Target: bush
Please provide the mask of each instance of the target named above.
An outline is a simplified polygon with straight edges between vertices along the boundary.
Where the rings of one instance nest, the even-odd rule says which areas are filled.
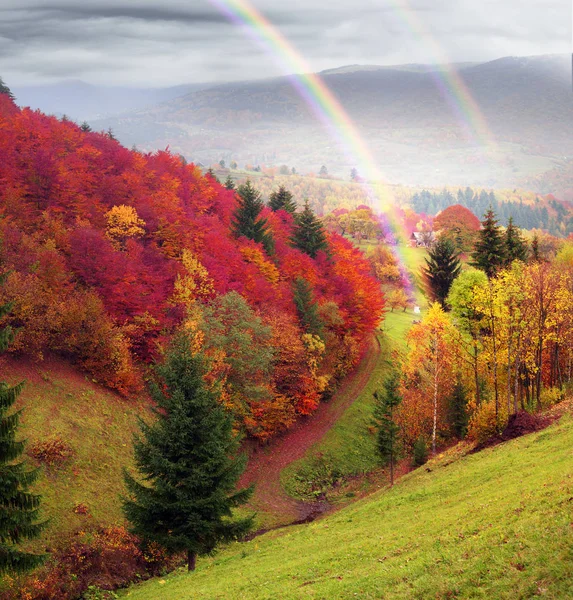
[[[542,389],[541,394],[541,406],[544,408],[548,408],[562,401],[565,396],[565,391],[558,387],[551,387]]]
[[[60,465],[67,461],[72,456],[73,452],[72,447],[59,437],[57,436],[52,438],[37,442],[31,445],[28,451],[29,454],[38,461],[47,465]]]
[[[427,443],[425,437],[421,436],[414,442],[413,451],[413,466],[417,467],[421,466],[427,462],[428,456],[428,448]]]
[[[495,405],[494,401],[483,402],[483,403],[475,409],[469,421],[467,438],[471,441],[481,444],[495,436],[499,436],[505,427],[508,419],[507,409],[504,405],[505,403],[500,402],[498,414],[498,421],[496,424]]]
[[[114,590],[161,573],[168,564],[168,557],[156,546],[141,547],[139,539],[122,527],[110,527],[89,533],[80,532],[74,542],[66,548],[56,552],[45,566],[30,575],[17,579],[6,578],[5,584],[0,593],[0,600],[75,600],[82,598],[93,600],[108,600],[117,596],[110,593]]]

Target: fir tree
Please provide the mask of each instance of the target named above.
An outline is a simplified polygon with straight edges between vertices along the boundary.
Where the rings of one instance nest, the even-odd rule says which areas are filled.
[[[261,243],[269,255],[273,253],[274,249],[274,241],[268,227],[267,219],[260,216],[260,214],[263,209],[264,205],[261,199],[261,194],[253,186],[249,179],[245,184],[240,185],[237,191],[238,201],[238,206],[235,212],[231,225],[233,233],[237,237],[243,236],[256,242]]]
[[[106,133],[107,136],[110,140],[117,141],[117,139],[115,136],[111,127],[109,127]]]
[[[218,183],[220,183],[220,181],[219,179],[212,168],[210,166],[207,171],[206,176],[210,178],[212,180]]]
[[[508,221],[508,225],[505,234],[505,266],[511,265],[513,261],[518,260],[524,262],[527,257],[527,245],[522,236],[519,228],[514,225],[512,216]]]
[[[80,124],[80,129],[84,132],[91,132],[92,130],[91,126],[89,125],[87,121],[83,121],[81,125]]]
[[[539,239],[537,234],[534,234],[531,244],[531,259],[535,262],[541,262],[541,256],[539,246]]]
[[[307,201],[304,210],[296,216],[296,223],[291,241],[293,245],[313,258],[315,258],[319,251],[323,251],[328,252],[328,246],[322,223],[314,214]]]
[[[5,84],[2,78],[0,76],[0,94],[2,94],[6,95],[13,101],[15,101],[15,98],[9,87]]]
[[[30,493],[27,488],[37,479],[38,470],[28,470],[24,461],[17,462],[24,450],[24,441],[16,441],[16,431],[18,427],[21,410],[9,414],[23,387],[23,383],[12,386],[0,381],[0,573],[27,571],[39,565],[44,560],[45,556],[21,551],[17,546],[24,540],[37,538],[46,524],[38,521],[40,501],[40,496]],[[0,352],[5,351],[12,340],[12,331],[10,327],[0,328]],[[10,305],[2,305],[0,309],[0,320],[10,311]],[[4,283],[6,276],[0,276],[0,284]]]
[[[269,208],[275,212],[279,210],[284,210],[292,214],[296,212],[297,207],[296,203],[293,199],[293,195],[285,187],[281,185],[277,191],[271,193],[269,199]]]
[[[236,186],[234,181],[230,174],[229,174],[226,179],[224,183],[224,187],[229,190],[235,190]]]
[[[294,281],[293,288],[293,295],[294,301],[301,324],[305,332],[322,337],[323,333],[323,324],[318,313],[318,305],[314,299],[311,286],[307,280],[299,277]]]
[[[428,258],[425,258],[426,266],[422,271],[427,294],[428,294],[431,300],[439,302],[444,309],[447,309],[446,299],[450,290],[452,284],[461,271],[461,266],[459,258],[451,241],[446,239],[439,239],[429,251]]]
[[[484,271],[489,279],[505,264],[505,242],[493,210],[490,208],[485,214],[482,223],[482,227],[478,233],[478,239],[472,256],[473,260],[470,264],[475,267]]]
[[[453,432],[459,439],[463,439],[467,433],[468,421],[467,401],[466,390],[461,380],[458,375],[455,384],[449,398],[448,408],[450,425]]]
[[[402,400],[399,388],[400,377],[397,371],[392,371],[388,377],[384,381],[382,390],[377,390],[373,393],[376,402],[374,412],[374,420],[378,430],[377,435],[377,449],[384,463],[390,465],[390,484],[393,485],[394,481],[394,468],[396,459],[398,456],[399,435],[400,427],[395,421],[395,413]]]
[[[134,441],[135,460],[141,480],[137,480],[126,472],[125,479],[129,496],[123,500],[125,514],[131,525],[131,531],[146,541],[154,541],[170,553],[186,552],[188,570],[194,570],[197,556],[211,554],[220,543],[239,539],[249,531],[253,523],[253,517],[234,519],[232,509],[245,503],[252,494],[253,488],[236,489],[236,485],[245,465],[245,457],[236,457],[238,439],[233,433],[232,418],[219,403],[215,393],[208,389],[204,381],[204,367],[201,357],[192,353],[190,338],[181,334],[173,343],[163,364],[156,367],[158,382],[150,388],[156,405],[155,412],[156,420],[152,425],[140,422],[142,436]]]

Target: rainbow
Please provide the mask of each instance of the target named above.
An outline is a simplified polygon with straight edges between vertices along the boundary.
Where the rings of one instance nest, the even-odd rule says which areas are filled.
[[[407,232],[397,213],[394,196],[362,136],[342,105],[321,78],[313,72],[311,66],[282,33],[247,0],[209,0],[216,8],[266,52],[273,56],[298,93],[338,144],[351,164],[356,164],[365,180],[363,184],[371,205],[377,208],[385,221],[383,225],[387,233],[408,239]],[[439,88],[454,107],[460,119],[474,139],[478,137],[489,144],[492,137],[476,103],[453,67],[448,67],[448,62],[436,42],[433,47],[436,57],[443,59],[442,64],[436,72]],[[411,29],[427,39],[431,38],[404,0],[392,0],[404,21]],[[405,264],[397,245],[392,245],[393,251],[401,266]],[[409,279],[404,285],[411,286]],[[377,182],[376,186],[369,182]]]

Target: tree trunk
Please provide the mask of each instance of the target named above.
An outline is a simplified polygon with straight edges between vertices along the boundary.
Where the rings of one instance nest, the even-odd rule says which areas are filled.
[[[435,344],[434,385],[433,427],[432,434],[432,451],[435,456],[436,450],[436,441],[437,419],[438,391],[438,365],[439,357],[438,359],[439,346],[438,335],[436,334]]]
[[[196,561],[197,555],[195,552],[189,551],[187,553],[187,562],[188,572],[194,571],[196,566]]]

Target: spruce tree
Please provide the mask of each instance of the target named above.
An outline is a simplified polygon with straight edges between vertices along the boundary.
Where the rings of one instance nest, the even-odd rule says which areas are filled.
[[[294,301],[301,324],[306,333],[309,333],[317,336],[322,337],[323,333],[323,324],[318,313],[318,306],[313,296],[312,288],[309,282],[303,278],[298,277],[294,282],[293,287],[293,295]]]
[[[234,181],[230,174],[229,174],[226,179],[224,183],[224,187],[229,190],[235,190],[236,186]]]
[[[269,199],[269,208],[275,212],[279,210],[284,210],[292,214],[296,212],[297,205],[293,199],[293,195],[285,187],[281,185],[278,190],[271,193]]]
[[[220,183],[220,181],[219,179],[212,168],[210,167],[209,167],[206,173],[206,176],[218,183]]]
[[[450,426],[452,431],[459,439],[463,439],[467,433],[468,421],[469,417],[467,409],[467,399],[465,386],[458,375],[455,384],[448,401],[448,414]]]
[[[87,121],[83,121],[80,126],[80,129],[84,132],[90,132],[93,130]]]
[[[12,386],[0,381],[0,573],[27,571],[39,565],[44,560],[45,556],[21,551],[17,547],[23,540],[37,538],[46,524],[38,521],[41,497],[28,491],[29,487],[37,478],[38,470],[29,470],[24,462],[19,460],[24,450],[24,442],[15,440],[21,411],[9,413],[22,390],[23,383]],[[12,340],[12,330],[8,326],[0,329],[0,352],[5,351]],[[10,304],[0,306],[0,320],[10,311]],[[4,284],[6,276],[0,276],[0,285]]]
[[[508,224],[505,234],[505,265],[509,266],[513,261],[518,260],[524,262],[527,257],[527,245],[521,234],[520,229],[514,225],[512,217],[509,217]]]
[[[172,554],[186,551],[188,571],[194,570],[197,556],[210,555],[220,543],[239,539],[249,531],[253,523],[253,517],[234,519],[232,509],[245,503],[252,494],[253,488],[236,489],[236,485],[245,465],[245,456],[237,457],[238,439],[234,436],[232,418],[219,403],[216,394],[206,386],[203,378],[205,372],[202,358],[192,352],[190,338],[181,334],[174,341],[163,364],[156,367],[157,381],[150,389],[156,405],[155,411],[156,421],[150,425],[140,421],[142,435],[134,441],[135,460],[140,476],[138,481],[125,471],[125,479],[129,497],[123,499],[124,511],[134,533],[145,540],[155,542]]]
[[[313,258],[315,258],[319,251],[323,251],[328,252],[328,246],[322,222],[316,217],[306,200],[304,209],[300,214],[296,215],[296,221],[291,241],[293,245]]]
[[[245,184],[240,185],[237,191],[238,205],[231,224],[232,230],[235,236],[239,237],[243,236],[256,242],[262,244],[268,254],[274,253],[274,241],[268,227],[267,220],[259,215],[263,209],[264,205],[261,199],[261,194],[253,186],[249,179]]]
[[[399,435],[400,427],[395,421],[395,413],[402,400],[399,390],[400,377],[398,372],[392,371],[384,381],[382,390],[376,390],[373,395],[376,402],[374,410],[374,421],[378,430],[377,435],[377,448],[383,462],[390,465],[390,482],[392,486],[394,482],[394,470],[395,462],[399,454]]]
[[[0,94],[3,94],[8,96],[11,100],[15,101],[15,98],[9,87],[5,84],[2,78],[0,76]]]
[[[446,299],[450,290],[452,284],[461,271],[461,264],[452,242],[446,239],[440,239],[429,249],[428,258],[425,258],[426,266],[422,271],[424,281],[427,293],[431,300],[439,302],[444,309],[447,309]]]
[[[537,234],[534,234],[531,244],[531,258],[533,262],[541,262],[541,256],[539,246],[539,239]]]
[[[475,245],[474,251],[472,256],[473,260],[470,264],[475,267],[484,271],[489,279],[505,264],[505,241],[494,213],[491,207],[485,214],[482,223],[482,227],[478,233],[478,239]]]

